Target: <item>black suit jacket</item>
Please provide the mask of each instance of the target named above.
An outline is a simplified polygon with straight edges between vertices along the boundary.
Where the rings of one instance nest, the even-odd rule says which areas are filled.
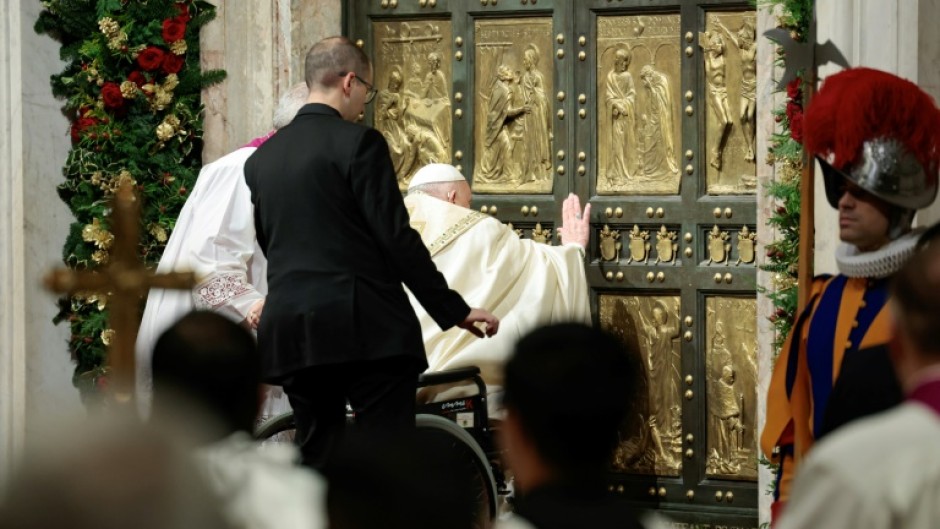
[[[386,142],[377,130],[343,120],[336,110],[323,104],[307,104],[291,123],[262,145],[246,162],[245,177],[252,196],[258,242],[268,260],[268,293],[258,332],[265,380],[277,382],[299,370],[314,366],[405,356],[414,357],[422,369],[427,367],[420,326],[401,283],[405,283],[443,330],[465,319],[470,309],[437,270],[417,232],[411,229]]]

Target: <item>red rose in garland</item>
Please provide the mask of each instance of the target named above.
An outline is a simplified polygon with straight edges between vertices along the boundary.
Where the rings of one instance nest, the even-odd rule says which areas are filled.
[[[117,109],[123,106],[125,101],[118,84],[111,82],[106,82],[102,87],[101,94],[105,107],[109,109]]]
[[[793,101],[788,101],[786,105],[785,113],[788,119],[792,121],[794,115],[802,113],[802,109],[801,105]]]
[[[791,138],[799,143],[802,143],[803,137],[803,115],[802,111],[801,111],[794,114],[790,119],[790,132]]]
[[[99,122],[96,118],[90,117],[84,117],[86,118],[81,118],[72,123],[70,134],[73,143],[78,143],[86,129],[99,124]]]
[[[139,87],[140,87],[147,83],[146,79],[142,73],[135,70],[128,75],[127,80],[135,83]]]
[[[190,21],[191,17],[189,11],[189,5],[181,3],[177,3],[176,8],[180,14],[176,18],[186,23]]]
[[[178,17],[164,20],[162,28],[162,37],[167,44],[184,39],[186,27],[186,22]]]
[[[172,54],[166,54],[164,58],[162,66],[162,70],[167,74],[174,73],[178,73],[182,68],[185,62],[183,57]]]
[[[163,62],[165,53],[162,49],[153,46],[149,46],[139,54],[137,60],[139,66],[144,70],[149,71],[153,71],[161,67]]]
[[[796,100],[802,97],[801,91],[802,83],[802,79],[799,77],[797,77],[788,83],[786,89],[788,98],[792,100]]]

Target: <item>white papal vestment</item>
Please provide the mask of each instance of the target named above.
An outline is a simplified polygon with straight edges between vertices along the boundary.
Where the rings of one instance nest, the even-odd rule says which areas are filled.
[[[203,167],[194,187],[179,216],[157,268],[157,272],[191,271],[195,273],[197,284],[191,291],[162,289],[152,289],[149,294],[136,342],[137,382],[138,405],[143,415],[149,413],[152,390],[151,360],[152,350],[159,336],[182,316],[195,308],[215,310],[237,322],[244,321],[250,308],[267,294],[266,261],[256,241],[250,192],[244,178],[244,163],[257,148],[245,146]],[[261,416],[285,412],[289,407],[279,388],[271,388]]]
[[[502,368],[519,338],[541,325],[563,322],[578,322],[590,324],[590,311],[582,248],[577,245],[552,246],[520,238],[514,231],[494,218],[413,190],[405,199],[412,226],[419,232],[435,263],[450,287],[458,292],[470,306],[484,308],[500,318],[499,332],[492,338],[480,339],[457,327],[443,332],[409,292],[410,299],[421,324],[430,371],[478,365],[492,394],[502,386]]]

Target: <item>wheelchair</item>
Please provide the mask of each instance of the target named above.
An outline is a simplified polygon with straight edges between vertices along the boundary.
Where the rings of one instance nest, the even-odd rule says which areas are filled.
[[[501,496],[509,500],[510,493],[495,444],[493,428],[488,415],[486,386],[477,367],[467,367],[450,370],[419,374],[417,388],[421,388],[463,382],[472,382],[477,391],[475,395],[417,404],[416,427],[419,435],[443,436],[457,457],[466,465],[468,478],[476,492],[481,517],[490,522],[497,517]],[[273,440],[282,441],[292,438],[291,432],[295,427],[293,412],[290,411],[266,420],[257,427],[254,436],[259,441]],[[354,414],[347,404],[347,421],[355,423]]]

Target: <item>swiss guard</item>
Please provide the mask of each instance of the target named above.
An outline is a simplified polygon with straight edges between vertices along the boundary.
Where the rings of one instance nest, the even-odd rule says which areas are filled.
[[[809,302],[795,322],[775,365],[767,397],[767,420],[761,438],[762,453],[779,465],[773,509],[774,520],[786,504],[794,472],[815,441],[849,421],[887,409],[900,402],[903,396],[888,356],[887,343],[893,338],[888,305],[888,281],[914,253],[920,232],[911,228],[915,212],[932,204],[937,194],[940,163],[940,113],[931,97],[912,83],[891,74],[867,68],[852,68],[828,77],[808,109],[804,121],[804,147],[816,158],[822,168],[827,200],[839,213],[839,235],[841,243],[835,252],[839,275],[815,277]]]

